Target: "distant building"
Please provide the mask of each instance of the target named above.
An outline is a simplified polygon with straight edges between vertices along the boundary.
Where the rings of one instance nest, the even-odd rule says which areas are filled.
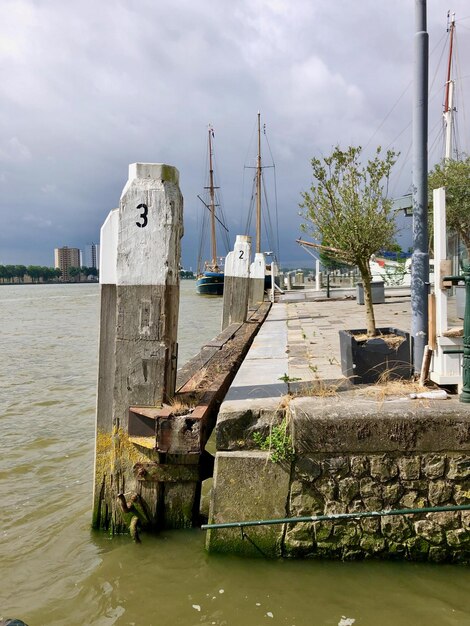
[[[84,264],[87,267],[99,269],[99,260],[100,248],[99,244],[92,243],[86,245],[85,251],[85,255]]]
[[[62,280],[66,281],[70,279],[68,271],[70,267],[81,267],[81,254],[79,248],[70,248],[65,246],[60,248],[55,248],[54,253],[54,267],[59,268],[62,272]]]

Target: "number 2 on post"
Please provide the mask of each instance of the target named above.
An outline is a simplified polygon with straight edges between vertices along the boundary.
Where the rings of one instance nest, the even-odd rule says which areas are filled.
[[[239,259],[243,259],[244,257],[244,252],[242,249],[239,253]]]

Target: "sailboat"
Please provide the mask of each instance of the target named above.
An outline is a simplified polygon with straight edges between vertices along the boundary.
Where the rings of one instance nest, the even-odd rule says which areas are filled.
[[[216,187],[214,183],[213,152],[213,143],[214,133],[213,128],[209,125],[208,132],[209,177],[209,184],[206,188],[209,192],[209,201],[207,202],[199,196],[198,197],[210,213],[210,243],[211,257],[209,261],[205,261],[202,268],[202,251],[204,232],[204,225],[202,226],[201,243],[198,260],[196,289],[199,294],[217,296],[223,295],[224,280],[223,259],[217,256],[216,221],[228,234],[228,230],[221,219],[216,214],[216,207],[220,205],[216,201]]]
[[[454,61],[455,13],[451,15],[449,10],[447,17],[448,19],[449,47],[445,88],[445,94],[443,115],[443,119],[445,135],[445,144],[444,161],[447,162],[453,159],[458,159],[458,150],[457,141],[454,142],[454,131],[455,123],[454,116],[455,110],[454,96],[455,82],[452,75]],[[459,255],[461,244],[459,234],[450,232],[447,236],[448,253],[453,263],[453,274],[459,273]]]
[[[254,191],[253,196],[255,200],[256,211],[255,244],[255,253],[261,253],[261,249],[262,213],[262,189],[264,188],[262,171],[267,167],[274,168],[274,164],[269,166],[262,165],[261,144],[261,116],[259,111],[257,117],[257,150],[256,171],[254,179]],[[278,247],[277,243],[274,239],[270,217],[267,213],[269,207],[265,206],[266,214],[264,218],[267,225],[269,245],[271,250],[270,252],[264,252],[265,255],[273,257],[273,262],[266,265],[265,284],[265,289],[272,289],[272,273],[275,265],[274,261],[277,256],[275,251]],[[248,233],[249,227],[250,217],[246,229]],[[267,204],[266,192],[265,197]]]

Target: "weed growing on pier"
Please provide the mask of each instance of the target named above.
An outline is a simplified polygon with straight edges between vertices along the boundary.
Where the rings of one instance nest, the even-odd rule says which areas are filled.
[[[277,379],[287,384],[288,392],[289,396],[291,393],[291,389],[290,385],[293,383],[301,380],[301,378],[291,377],[286,373],[282,376]]]
[[[279,425],[275,425],[270,427],[269,435],[265,436],[260,433],[253,433],[253,442],[262,450],[270,451],[270,460],[275,463],[286,462],[291,462],[294,457],[294,452],[292,438],[288,431],[288,422],[286,416]]]
[[[417,393],[429,390],[429,387],[424,387],[419,384],[419,382],[404,380],[391,380],[386,375],[374,385],[368,386],[363,393],[364,395],[372,397],[381,402],[392,396],[408,398],[410,393]]]
[[[187,413],[191,413],[197,405],[199,401],[199,398],[197,394],[186,393],[184,394],[179,394],[175,396],[169,400],[168,405],[171,409],[173,415],[183,415]]]
[[[326,382],[322,380],[317,378],[309,389],[305,391],[302,395],[309,397],[318,397],[322,398],[327,397],[332,397],[337,395],[339,390],[341,391],[343,383],[341,382],[336,383],[332,382]]]

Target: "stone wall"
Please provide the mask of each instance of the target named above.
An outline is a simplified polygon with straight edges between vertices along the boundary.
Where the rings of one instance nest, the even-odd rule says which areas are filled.
[[[437,506],[470,504],[470,407],[455,400],[426,402],[397,401],[392,403],[372,401],[353,392],[344,392],[333,398],[298,398],[290,401],[281,412],[279,402],[223,404],[216,431],[217,453],[209,523],[214,523]],[[460,511],[288,524],[247,528],[244,537],[238,528],[208,531],[207,544],[208,550],[276,556],[353,559],[378,557],[441,562],[470,562],[470,511]],[[269,433],[269,426],[288,416],[295,454],[293,463],[272,464],[269,453],[254,449],[253,432]]]
[[[347,513],[428,507],[470,503],[470,456],[458,454],[387,453],[383,454],[327,456],[313,455],[300,457],[295,464],[289,491],[289,516],[293,517],[320,514]],[[290,526],[285,535],[283,553],[290,556],[325,556],[346,559],[382,556],[389,558],[397,556],[413,560],[445,561],[470,560],[470,511],[391,516],[346,521],[302,523]]]

